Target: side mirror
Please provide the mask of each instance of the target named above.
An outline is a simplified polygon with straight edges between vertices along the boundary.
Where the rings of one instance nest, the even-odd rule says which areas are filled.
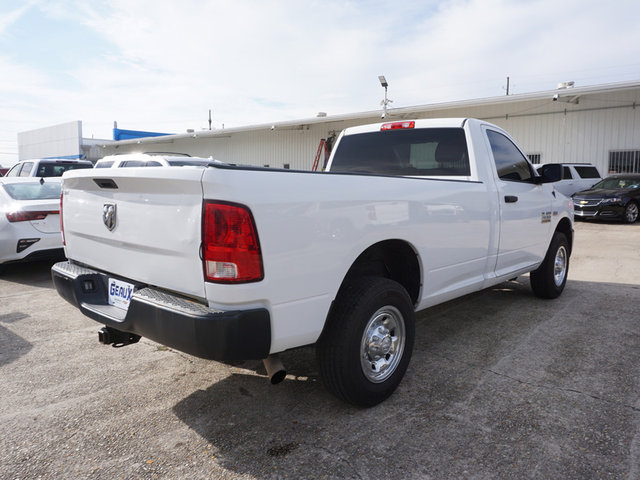
[[[542,166],[537,169],[538,173],[541,177],[540,183],[550,183],[560,181],[562,178],[562,164],[548,164]]]

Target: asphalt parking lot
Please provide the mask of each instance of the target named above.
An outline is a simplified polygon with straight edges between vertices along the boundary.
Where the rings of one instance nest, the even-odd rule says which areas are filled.
[[[632,225],[577,222],[576,238],[566,290],[558,300],[545,301],[532,297],[527,276],[422,312],[418,317],[416,345],[408,373],[397,392],[383,404],[366,411],[345,405],[326,392],[319,379],[312,347],[282,354],[289,376],[280,386],[269,385],[260,364],[228,365],[193,358],[146,340],[120,349],[97,344],[98,325],[59,298],[52,286],[47,263],[10,266],[0,277],[0,478],[5,479],[174,479],[181,478],[278,479],[282,478],[389,479],[640,479],[640,223]]]

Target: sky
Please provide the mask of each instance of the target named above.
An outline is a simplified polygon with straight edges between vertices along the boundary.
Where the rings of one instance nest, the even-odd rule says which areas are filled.
[[[640,80],[640,2],[636,0],[530,0],[351,1],[329,0],[91,0],[0,0],[0,165],[10,165],[18,159],[17,133],[81,119],[85,138],[111,139],[114,120],[119,128],[174,133],[208,128],[208,111],[212,110],[212,126],[216,129],[311,118],[321,111],[329,115],[377,110],[385,94],[377,76],[386,75],[391,108],[506,95],[507,76],[512,94],[551,90],[565,80],[581,86]]]

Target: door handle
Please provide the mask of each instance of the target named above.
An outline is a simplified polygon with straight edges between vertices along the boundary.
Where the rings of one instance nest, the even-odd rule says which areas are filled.
[[[517,196],[507,195],[504,198],[506,203],[514,203],[518,201],[518,197]]]

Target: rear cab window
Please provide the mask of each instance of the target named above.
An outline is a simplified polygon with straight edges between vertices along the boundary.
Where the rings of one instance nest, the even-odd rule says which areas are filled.
[[[462,128],[416,128],[354,134],[344,136],[340,141],[339,147],[336,151],[331,166],[331,172],[351,172],[401,176],[459,176],[468,177],[470,173],[470,165],[465,133]]]
[[[35,176],[40,177],[57,177],[61,176],[65,171],[77,169],[83,169],[92,168],[92,165],[83,163],[71,163],[49,162],[40,162],[37,172]]]

